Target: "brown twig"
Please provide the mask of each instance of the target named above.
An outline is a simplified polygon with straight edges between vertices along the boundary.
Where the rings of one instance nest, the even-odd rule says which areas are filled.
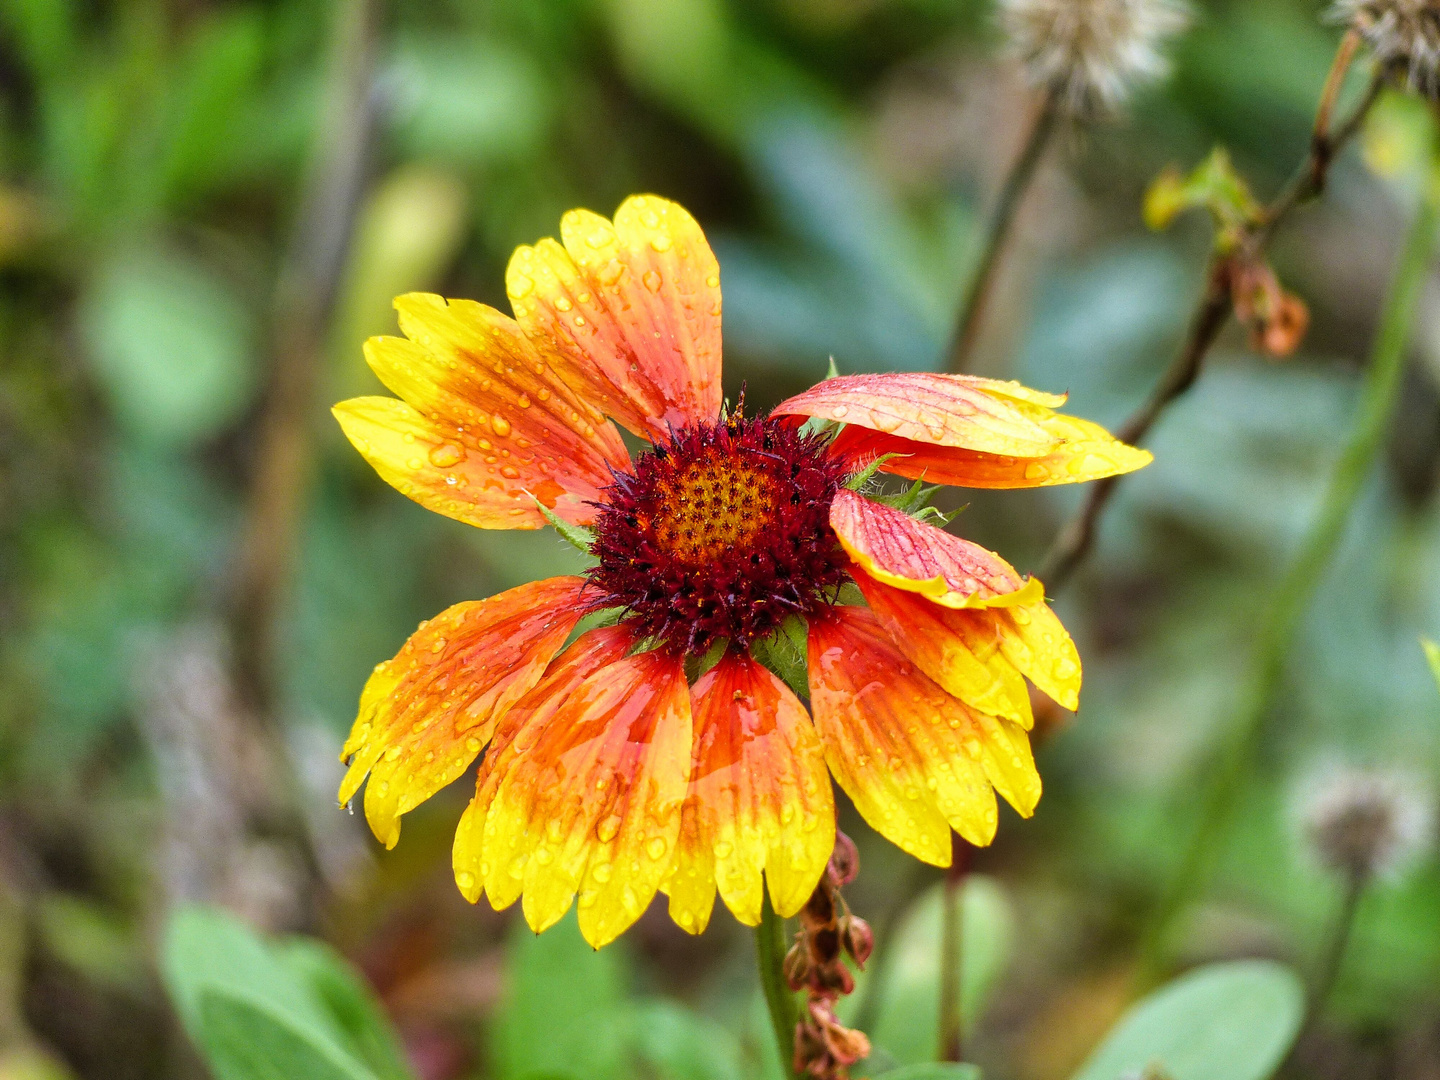
[[[1323,193],[1331,164],[1342,147],[1356,134],[1384,84],[1380,73],[1373,77],[1364,96],[1339,128],[1329,129],[1334,99],[1355,51],[1348,35],[1338,51],[1320,103],[1309,154],[1294,178],[1261,213],[1241,241],[1240,250],[1213,256],[1204,291],[1190,321],[1190,327],[1183,344],[1147,401],[1115,434],[1125,443],[1136,444],[1143,440],[1166,409],[1196,382],[1204,361],[1230,314],[1229,268],[1235,259],[1259,260],[1277,225],[1298,207]],[[1116,475],[1091,485],[1084,503],[1062,529],[1042,563],[1038,575],[1052,593],[1061,589],[1092,548],[1100,518],[1122,478]]]
[[[1006,177],[986,230],[984,247],[961,304],[951,342],[947,351],[949,371],[963,371],[972,353],[999,264],[1013,227],[1018,209],[1030,185],[1056,126],[1060,113],[1060,92],[1052,87],[1046,94],[1032,123],[1020,153]]]

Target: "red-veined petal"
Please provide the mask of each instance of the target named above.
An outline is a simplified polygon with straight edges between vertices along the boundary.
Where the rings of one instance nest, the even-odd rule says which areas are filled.
[[[456,882],[472,900],[484,889],[498,908],[522,892],[526,921],[538,932],[558,921],[579,891],[579,924],[585,938],[596,949],[614,939],[643,913],[673,864],[688,776],[691,742],[690,698],[682,663],[660,651],[621,657],[592,670],[571,688],[564,685],[614,645],[615,638],[595,640],[549,687],[551,693],[498,753],[455,837]]]
[[[799,415],[843,422],[905,439],[945,447],[962,448],[989,453],[1036,457],[1052,452],[1059,440],[1031,417],[1032,411],[1049,411],[1011,393],[996,393],[994,381],[965,376],[925,373],[890,373],[845,376],[829,379],[776,407],[775,415]]]
[[[793,915],[807,902],[823,873],[835,843],[833,797],[822,748],[805,708],[786,685],[747,655],[731,653],[697,681],[692,692],[695,733],[691,780],[684,811],[679,855],[668,885],[671,918],[690,933],[700,933],[709,921],[716,888],[740,923],[753,926],[760,923],[764,882],[768,882],[772,904],[781,918]]]
[[[350,764],[338,796],[342,804],[349,801],[369,774],[363,807],[373,832],[387,847],[393,847],[399,838],[401,817],[462,774],[489,739],[498,720],[538,680],[578,620],[583,577],[558,577],[521,586],[485,600],[457,604],[422,625],[394,658],[377,666],[362,691],[359,713],[341,754]]]
[[[1043,588],[1036,579],[1023,579],[1007,562],[994,553],[896,510],[868,499],[851,490],[842,488],[831,503],[830,523],[846,553],[872,576],[891,586],[921,594],[936,603],[953,608],[1017,606],[1043,599]]]
[[[598,391],[611,415],[635,433],[651,440],[668,438],[669,429],[715,420],[721,405],[721,299],[718,264],[698,224],[680,205],[656,196],[636,196],[626,200],[611,221],[589,211],[573,210],[561,219],[562,248],[551,241],[517,251],[507,272],[507,287],[517,318],[529,333],[569,357],[575,382]]]
[[[589,521],[595,511],[585,504],[610,483],[609,467],[628,468],[628,457],[617,432],[599,409],[572,391],[555,367],[557,358],[538,351],[514,321],[484,304],[410,293],[395,300],[405,338],[379,337],[366,341],[365,357],[382,381],[403,400],[372,396],[343,402],[333,410],[347,436],[386,481],[431,510],[485,528],[540,528],[546,523],[532,496],[573,522]]]
[[[1041,791],[1024,732],[1011,722],[972,711],[906,661],[870,610],[857,607],[836,607],[810,624],[808,653],[812,710],[831,771],[869,824],[904,850],[929,863],[946,867],[951,859],[950,828],[978,846],[993,840],[997,819],[994,790],[1000,790],[1022,815],[1029,816]]]
[[[1061,440],[1048,452],[1038,456],[1013,456],[928,444],[855,426],[845,428],[832,443],[832,452],[853,463],[857,469],[885,455],[898,455],[880,464],[880,471],[933,483],[960,487],[1006,489],[1040,487],[1085,482],[1135,471],[1154,460],[1150,452],[1118,441],[1100,426],[1079,418],[1054,414],[1036,422]]]

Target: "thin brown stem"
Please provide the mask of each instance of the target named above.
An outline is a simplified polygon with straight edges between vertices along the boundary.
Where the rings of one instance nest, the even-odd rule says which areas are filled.
[[[1060,113],[1060,94],[1053,89],[1047,92],[1032,123],[1019,155],[1005,178],[995,207],[988,222],[981,254],[964,296],[948,350],[948,371],[959,372],[965,369],[973,351],[999,266],[1013,229],[1017,213],[1057,125]]]
[[[1325,126],[1333,106],[1333,96],[1348,64],[1347,47],[1343,42],[1322,100],[1309,154],[1294,178],[1260,216],[1242,243],[1245,258],[1259,259],[1278,224],[1294,210],[1322,193],[1330,167],[1341,148],[1357,133],[1384,83],[1377,74],[1363,97],[1341,125],[1330,132]],[[1234,255],[1215,255],[1212,260],[1206,286],[1192,316],[1184,342],[1147,401],[1116,433],[1122,441],[1133,444],[1141,443],[1167,408],[1194,384],[1210,350],[1227,321],[1231,308],[1228,267]],[[1061,590],[1092,548],[1100,519],[1123,477],[1115,476],[1092,484],[1081,507],[1063,527],[1043,561],[1038,575],[1051,593]]]

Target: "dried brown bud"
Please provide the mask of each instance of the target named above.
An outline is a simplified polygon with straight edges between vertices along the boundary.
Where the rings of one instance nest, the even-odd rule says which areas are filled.
[[[857,916],[849,915],[841,919],[841,938],[845,950],[862,970],[873,949],[873,934],[867,921]]]
[[[835,846],[827,868],[833,886],[839,888],[848,884],[856,878],[860,868],[858,851],[853,841],[845,834],[837,829]]]
[[[809,980],[812,968],[808,949],[804,941],[798,941],[787,953],[782,964],[782,970],[787,983],[791,989],[797,991],[803,988]]]

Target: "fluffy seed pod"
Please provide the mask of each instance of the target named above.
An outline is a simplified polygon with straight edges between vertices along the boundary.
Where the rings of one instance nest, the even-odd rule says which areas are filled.
[[[1331,12],[1336,21],[1348,23],[1362,36],[1381,65],[1405,81],[1409,88],[1432,98],[1440,97],[1440,0],[1337,0]]]
[[[1435,803],[1429,791],[1415,778],[1396,772],[1330,765],[1302,783],[1297,793],[1298,821],[1310,848],[1321,863],[1334,871],[1367,878],[1399,876],[1427,851],[1434,841]]]
[[[1169,67],[1160,49],[1162,41],[1183,29],[1189,18],[1179,0],[1000,0],[1001,22],[1014,54],[1021,60],[1032,83],[1058,93],[1061,105],[1073,115],[1112,109],[1122,103],[1136,82],[1161,77]]]

